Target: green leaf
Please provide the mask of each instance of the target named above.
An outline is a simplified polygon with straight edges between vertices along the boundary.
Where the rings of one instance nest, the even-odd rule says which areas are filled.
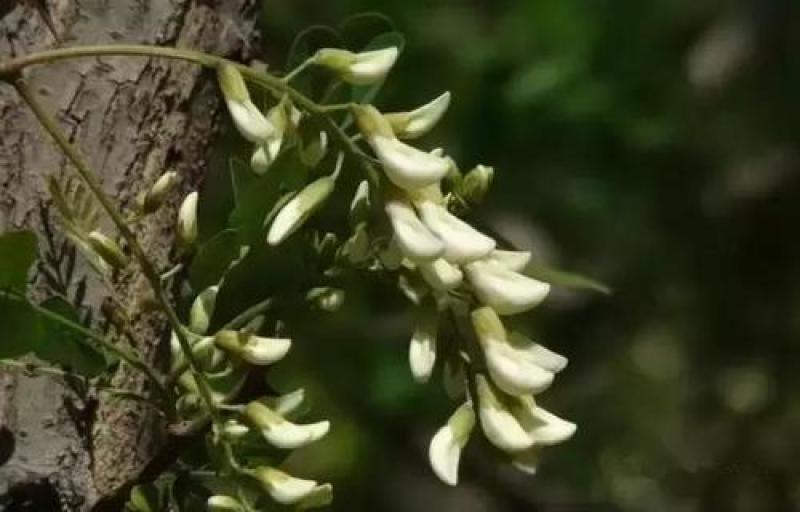
[[[14,289],[20,291],[25,291],[28,273],[37,256],[37,240],[35,235],[30,231],[7,232],[0,236],[0,289]]]
[[[189,278],[194,290],[202,290],[210,286],[217,284],[224,275],[233,261],[240,256],[239,234],[233,229],[227,229],[213,236],[209,241],[201,245],[192,261],[189,271]]]
[[[523,272],[527,275],[541,281],[549,283],[556,286],[579,289],[587,289],[606,294],[611,294],[611,289],[605,284],[579,274],[564,271],[552,268],[548,266],[537,263],[530,263]]]
[[[40,317],[27,301],[10,297],[6,295],[0,294],[0,358],[15,358],[34,351],[44,337],[45,330]]]
[[[106,369],[108,362],[104,354],[94,349],[89,345],[83,342],[84,337],[80,334],[55,321],[43,317],[41,322],[44,328],[44,333],[40,341],[34,349],[36,356],[44,361],[66,368],[75,373],[89,377],[94,377]],[[65,300],[59,297],[50,297],[39,305],[76,324],[81,324],[80,316],[77,310]]]
[[[383,49],[394,46],[398,48],[398,55],[401,55],[405,46],[405,38],[400,32],[389,32],[380,35],[372,39],[361,51],[367,51]],[[366,86],[353,86],[352,91],[352,101],[363,104],[372,103],[379,92],[383,85],[383,81],[379,83]]]

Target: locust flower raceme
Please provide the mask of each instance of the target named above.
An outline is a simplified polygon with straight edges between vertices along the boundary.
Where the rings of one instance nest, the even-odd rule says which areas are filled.
[[[448,211],[445,207],[430,201],[423,201],[418,204],[418,208],[422,220],[429,229],[444,242],[445,248],[443,256],[448,262],[457,264],[466,263],[482,258],[490,253],[495,247],[495,241],[491,238],[478,231],[471,226]]]
[[[489,306],[502,315],[509,315],[523,312],[531,309],[543,301],[549,293],[550,285],[510,270],[502,265],[489,261],[478,260],[467,264],[465,268],[468,279],[477,296],[485,305]]]
[[[445,92],[430,102],[412,111],[395,113],[388,113],[384,116],[391,126],[395,136],[401,139],[411,139],[419,137],[430,131],[439,121],[443,117],[449,106],[451,97],[450,92]]]
[[[532,396],[514,397],[503,393],[494,387],[484,375],[477,375],[476,382],[479,404],[479,418],[483,431],[490,442],[498,448],[511,453],[524,451],[530,449],[535,445],[553,445],[569,439],[576,430],[575,424],[562,419],[537,406]]]
[[[468,441],[475,424],[475,415],[471,402],[466,402],[455,411],[444,426],[439,429],[430,442],[428,454],[430,464],[435,474],[445,483],[452,486],[456,486],[458,479],[458,471],[461,453]]]
[[[253,365],[264,365],[271,364],[283,358],[288,352],[291,346],[291,340],[286,338],[270,338],[257,336],[246,332],[229,330],[224,330],[217,333],[214,339],[215,344],[220,348],[234,354]]]
[[[370,105],[363,106],[359,105],[352,107],[360,130],[380,161],[387,176],[394,184],[403,189],[414,190],[437,183],[446,175],[450,167],[450,163],[447,158],[417,149],[401,141],[395,136],[389,123],[377,109]]]
[[[259,110],[251,100],[246,84],[241,74],[235,66],[228,64],[223,64],[217,67],[218,80],[227,106],[235,125],[242,136],[249,141],[260,146],[265,146],[269,144],[270,140],[276,129]]]
[[[341,49],[329,48],[319,49],[313,58],[313,63],[328,68],[338,75],[344,81],[356,85],[369,85],[382,81],[395,63],[399,52],[395,46],[383,49],[356,53]]]
[[[195,190],[186,196],[179,208],[177,226],[177,238],[180,247],[188,247],[194,244],[198,235],[197,215],[198,197],[198,193]]]
[[[287,505],[293,505],[320,492],[317,489],[328,484],[319,485],[316,481],[297,478],[291,476],[284,472],[272,467],[263,466],[255,469],[252,476],[257,479],[264,489],[277,503]]]
[[[253,427],[259,430],[267,441],[275,447],[283,449],[294,449],[315,442],[326,435],[330,427],[329,421],[322,421],[310,424],[300,425],[290,422],[261,402],[255,401],[247,405],[244,412],[244,416]]]
[[[529,340],[517,338],[518,344],[509,343],[506,331],[496,312],[487,306],[473,311],[471,315],[473,326],[485,357],[488,370],[493,382],[503,391],[509,394],[519,396],[543,391],[551,384],[556,372],[561,370],[566,364],[566,359]]]
[[[318,179],[305,187],[280,210],[273,221],[267,236],[267,242],[271,245],[278,245],[303,225],[308,218],[323,204],[334,190],[336,180],[342,164],[342,158],[340,154],[333,174]]]

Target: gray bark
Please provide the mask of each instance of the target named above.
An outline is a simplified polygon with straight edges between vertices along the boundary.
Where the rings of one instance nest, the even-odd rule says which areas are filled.
[[[146,250],[162,269],[168,264],[176,206],[180,196],[199,185],[220,108],[215,84],[208,74],[190,64],[158,59],[122,57],[82,59],[37,67],[26,72],[26,78],[101,178],[105,188],[126,209],[166,169],[176,169],[181,177],[181,193],[137,229]],[[0,432],[12,433],[16,445],[10,460],[0,468],[0,508],[19,506],[19,496],[27,491],[40,501],[31,510],[46,510],[55,500],[63,510],[85,510],[133,477],[160,448],[164,427],[146,407],[100,394],[97,407],[85,409],[58,379],[26,376],[9,372],[0,374]],[[43,10],[24,3],[0,12],[0,60],[55,46],[117,42],[144,43],[195,48],[222,55],[242,57],[252,30],[253,0],[50,0]],[[66,161],[10,87],[0,85],[0,229],[31,228],[43,234],[42,208],[46,206],[45,175],[65,176],[71,172]],[[134,309],[135,299],[146,294],[146,284],[130,271],[115,279],[119,296],[132,306],[139,351],[153,363],[167,332],[163,319]],[[84,280],[87,287],[85,303],[97,310],[105,291],[84,265],[78,265],[71,287]],[[115,386],[143,389],[141,378],[123,371],[113,377]],[[34,293],[46,292],[41,279],[37,280]]]

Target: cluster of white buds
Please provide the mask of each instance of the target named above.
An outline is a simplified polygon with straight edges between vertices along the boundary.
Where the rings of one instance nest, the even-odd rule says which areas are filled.
[[[409,348],[409,360],[413,377],[420,382],[426,382],[433,372],[437,356],[437,339],[443,315],[449,313],[468,321],[472,333],[461,337],[475,339],[481,360],[470,359],[467,339],[463,340],[456,360],[447,360],[445,372],[446,386],[453,395],[468,389],[467,400],[433,438],[429,451],[430,462],[436,474],[446,483],[456,485],[460,454],[477,422],[490,442],[509,454],[515,465],[528,471],[533,471],[540,447],[564,441],[573,435],[576,427],[537,406],[532,396],[549,387],[555,374],[566,366],[566,359],[515,332],[507,333],[499,315],[513,315],[531,310],[547,297],[551,285],[523,274],[531,253],[498,249],[496,241],[449,211],[455,194],[464,202],[480,202],[494,176],[491,167],[478,166],[463,177],[447,196],[443,192],[442,181],[453,171],[454,163],[439,150],[428,152],[409,145],[402,140],[421,136],[433,127],[446,111],[450,96],[446,93],[412,112],[383,114],[371,105],[352,107],[359,129],[380,163],[388,181],[384,186],[384,208],[392,228],[391,252],[399,252],[400,266],[421,276],[434,300],[420,300],[416,290],[412,295],[420,310]]]

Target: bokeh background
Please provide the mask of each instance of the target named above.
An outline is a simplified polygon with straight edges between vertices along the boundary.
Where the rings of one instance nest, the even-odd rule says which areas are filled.
[[[614,289],[611,295],[561,289],[527,318],[539,341],[570,358],[570,364],[540,400],[547,408],[580,424],[574,440],[548,450],[538,476],[528,478],[496,460],[478,441],[470,444],[462,464],[460,487],[451,490],[438,482],[426,464],[427,441],[452,410],[436,378],[427,386],[414,385],[407,367],[407,342],[412,325],[401,302],[357,290],[349,293],[346,314],[307,326],[306,343],[293,359],[306,373],[286,372],[309,387],[316,415],[331,417],[336,427],[326,441],[298,453],[288,462],[336,485],[335,510],[428,511],[785,511],[800,510],[800,151],[800,4],[793,0],[614,0],[448,0],[267,0],[260,15],[265,61],[280,67],[295,34],[312,24],[337,24],[354,13],[377,10],[389,16],[407,39],[406,50],[376,103],[385,110],[400,110],[420,104],[448,89],[455,97],[447,119],[423,144],[444,147],[466,168],[481,162],[496,166],[496,182],[480,216],[519,246],[531,249],[540,260],[597,278]]]

